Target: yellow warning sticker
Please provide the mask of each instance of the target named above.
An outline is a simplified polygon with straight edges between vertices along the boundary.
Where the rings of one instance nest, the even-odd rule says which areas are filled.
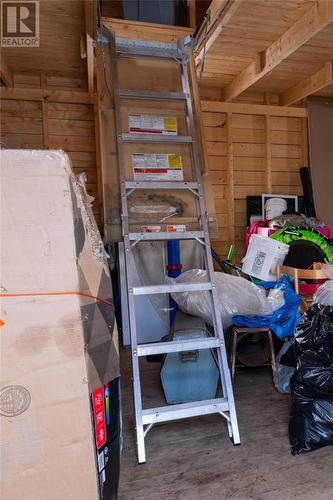
[[[170,169],[182,169],[182,163],[181,156],[177,154],[168,154],[168,165]]]
[[[167,132],[177,132],[177,121],[176,117],[164,117],[164,130]]]

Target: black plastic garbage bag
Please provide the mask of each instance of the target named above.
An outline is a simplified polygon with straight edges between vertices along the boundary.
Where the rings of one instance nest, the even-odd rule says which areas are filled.
[[[302,394],[307,397],[324,399],[333,397],[333,366],[324,354],[310,351],[305,351],[299,358],[291,383],[292,390]]]
[[[296,352],[296,356],[298,356],[304,351],[308,350],[325,353],[333,362],[333,307],[329,306],[323,306],[318,304],[314,304],[307,310],[305,321],[297,327],[295,336]]]
[[[305,322],[298,327],[295,336],[297,364],[290,383],[293,396],[292,410],[289,425],[289,436],[292,454],[298,454],[311,451],[327,445],[333,444],[333,307],[324,307],[316,304],[309,309]]]
[[[289,434],[291,450],[292,454],[295,455],[312,451],[327,445],[333,445],[333,398],[328,400],[305,398],[297,394],[294,400],[292,413],[289,424]]]

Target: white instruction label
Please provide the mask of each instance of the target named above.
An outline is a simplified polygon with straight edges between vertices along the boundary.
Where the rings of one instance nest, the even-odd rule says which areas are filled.
[[[147,133],[152,134],[173,135],[177,135],[177,118],[169,116],[143,115],[139,114],[128,114],[129,130],[130,133]]]
[[[168,233],[169,232],[185,232],[186,230],[186,225],[167,225],[166,229]]]
[[[161,226],[157,225],[149,225],[147,226],[141,226],[141,228],[142,232],[151,233],[156,233],[161,231]]]
[[[182,160],[180,155],[176,154],[152,154],[138,153],[132,155],[132,161],[134,176],[134,180],[163,180],[167,181],[174,180],[178,181],[183,180]]]

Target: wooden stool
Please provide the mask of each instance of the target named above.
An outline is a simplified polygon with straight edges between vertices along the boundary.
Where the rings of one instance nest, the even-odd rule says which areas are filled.
[[[239,335],[248,334],[252,334],[252,333],[266,336],[268,338],[270,353],[268,358],[270,362],[272,368],[273,376],[275,372],[275,355],[272,332],[269,327],[252,328],[242,327],[237,327],[232,327],[231,340],[230,344],[231,344],[230,358],[232,379],[234,378],[237,352],[237,346],[239,338]]]

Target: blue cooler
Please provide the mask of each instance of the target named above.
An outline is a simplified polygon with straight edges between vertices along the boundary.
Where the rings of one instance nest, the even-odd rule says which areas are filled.
[[[219,379],[219,372],[212,353],[208,348],[201,350],[195,350],[177,353],[170,353],[165,356],[161,372],[161,379],[166,401],[170,404],[178,404],[215,398]],[[180,340],[197,339],[211,336],[204,321],[199,317],[188,315],[178,311],[173,325],[171,337],[175,341]]]

